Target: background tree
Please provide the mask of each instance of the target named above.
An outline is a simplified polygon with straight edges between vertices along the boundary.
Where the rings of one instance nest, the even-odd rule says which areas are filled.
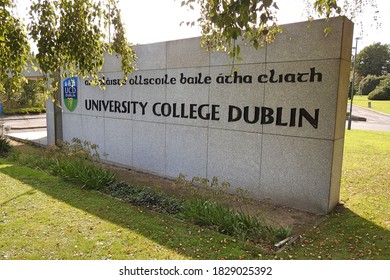
[[[28,27],[28,34],[36,44],[38,49],[36,60],[37,65],[45,75],[46,79],[51,78],[50,90],[51,94],[57,86],[53,75],[59,72],[61,67],[63,76],[74,76],[79,75],[97,81],[99,72],[104,64],[104,52],[115,53],[122,58],[122,69],[125,79],[134,69],[134,63],[137,57],[130,44],[124,36],[125,32],[117,5],[118,0],[38,0],[31,2],[30,15],[31,22]],[[23,68],[27,63],[29,48],[28,38],[25,31],[25,27],[15,16],[15,0],[0,0],[0,91],[4,91],[4,84],[11,80],[15,88],[21,88],[23,79],[21,75]],[[106,31],[109,25],[113,31],[112,41],[108,42]]]
[[[5,90],[5,84],[8,84],[9,91],[14,91],[17,89],[22,87],[23,78],[21,74],[27,62],[29,51],[29,47],[28,40],[23,24],[13,13],[15,7],[13,2],[10,0],[0,0],[0,100],[4,98]]]
[[[124,36],[124,29],[120,15],[120,11],[117,7],[117,0],[96,1],[92,0],[61,0],[59,1],[47,0],[32,1],[30,14],[31,22],[29,26],[31,38],[36,42],[38,49],[38,53],[36,57],[40,69],[45,73],[51,75],[52,81],[55,81],[52,75],[62,69],[63,76],[75,76],[79,75],[84,78],[89,77],[96,82],[99,79],[98,74],[103,65],[105,52],[114,53],[122,57],[122,70],[124,74],[124,78],[134,70],[135,53],[130,44]],[[112,42],[107,42],[107,37],[106,30],[108,26],[113,27],[114,33]],[[52,88],[56,87],[55,83],[52,83]]]
[[[7,110],[11,108],[15,109],[18,108],[45,108],[45,103],[47,96],[45,95],[46,85],[45,81],[41,79],[33,80],[27,80],[27,79],[22,82],[22,87],[14,90],[14,91],[9,90],[10,86],[9,81],[5,85],[5,93],[2,100],[5,105],[6,109]]]
[[[385,75],[390,73],[390,46],[386,44],[376,43],[366,47],[357,55],[356,60],[356,70],[359,75],[365,77],[368,75],[377,75],[375,76]]]
[[[240,38],[244,41],[249,41],[256,49],[267,41],[271,41],[280,30],[276,24],[275,11],[278,7],[273,0],[241,0],[237,1],[225,0],[187,0],[181,2],[182,6],[187,6],[192,9],[194,5],[198,5],[201,10],[201,15],[198,21],[202,34],[202,39],[201,43],[203,47],[209,50],[217,50],[228,51],[231,58],[235,59],[240,56],[240,44],[236,41]]]

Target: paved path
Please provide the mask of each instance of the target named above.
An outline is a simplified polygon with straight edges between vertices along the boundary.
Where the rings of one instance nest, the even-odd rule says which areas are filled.
[[[36,115],[30,115],[8,116],[0,116],[0,134],[4,133],[12,139],[30,141],[38,145],[43,146],[47,146],[47,141],[46,118],[46,114],[40,114]]]
[[[364,117],[368,121],[352,121],[351,126],[352,130],[356,129],[363,130],[372,130],[390,132],[390,115],[382,113],[377,112],[373,110],[354,105],[353,104],[352,115],[355,116]],[[347,123],[346,126],[347,128]]]
[[[6,116],[0,116],[0,123],[4,123],[4,125],[10,127],[11,131],[18,130],[33,129],[46,128],[46,114],[38,114],[36,115],[28,115]]]

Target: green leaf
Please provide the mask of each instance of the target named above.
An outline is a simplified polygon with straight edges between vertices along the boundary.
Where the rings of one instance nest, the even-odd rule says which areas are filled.
[[[273,1],[274,0],[263,0],[263,3],[265,7],[270,7],[272,5]]]

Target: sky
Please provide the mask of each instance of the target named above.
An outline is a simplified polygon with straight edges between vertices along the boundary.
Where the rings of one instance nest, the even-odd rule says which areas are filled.
[[[184,24],[180,25],[182,21],[191,21],[196,20],[199,16],[198,11],[190,11],[186,8],[181,6],[181,0],[120,0],[120,7],[122,14],[122,18],[126,28],[128,40],[135,44],[142,44],[172,40],[200,36],[200,29],[197,27],[188,27]],[[377,7],[367,6],[361,15],[355,19],[354,38],[359,37],[358,52],[364,47],[377,42],[390,44],[390,0],[376,0]],[[307,20],[304,2],[303,0],[275,0],[279,8],[277,16],[279,24],[298,22]],[[17,0],[18,4],[19,16],[24,17],[26,8],[32,2],[28,0]],[[354,40],[353,45],[357,42]]]
[[[191,37],[200,36],[200,29],[195,27],[180,26],[180,22],[185,21],[185,22],[195,20],[200,16],[196,11],[190,11],[186,8],[181,6],[181,0],[121,0],[120,6],[126,27],[129,40],[133,43],[150,43]],[[361,15],[355,19],[354,38],[358,37],[361,38],[358,43],[358,52],[364,47],[377,42],[390,44],[390,0],[376,0],[377,7],[367,6]],[[279,8],[277,16],[279,24],[283,24],[303,21],[307,20],[306,10],[305,5],[303,0],[275,0]],[[356,40],[352,43],[356,45]]]

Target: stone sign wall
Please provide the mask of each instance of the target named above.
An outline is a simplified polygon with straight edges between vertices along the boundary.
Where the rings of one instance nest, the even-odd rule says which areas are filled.
[[[340,17],[325,21],[304,22],[282,26],[283,31],[272,44],[267,44],[258,50],[242,48],[243,62],[236,62],[236,70],[230,65],[231,61],[226,53],[209,53],[200,48],[200,39],[196,38],[137,46],[138,69],[124,81],[120,68],[120,61],[114,56],[107,56],[101,75],[101,83],[107,90],[91,86],[88,80],[73,78],[62,81],[63,111],[62,118],[64,140],[70,141],[74,137],[88,140],[99,145],[101,155],[107,154],[107,161],[167,177],[176,178],[181,173],[186,174],[189,179],[195,176],[207,178],[218,177],[220,181],[227,181],[234,187],[246,188],[255,199],[266,199],[274,203],[318,213],[328,213],[338,202],[342,160],[353,24],[346,18]],[[325,38],[324,27],[332,27],[331,33]]]

